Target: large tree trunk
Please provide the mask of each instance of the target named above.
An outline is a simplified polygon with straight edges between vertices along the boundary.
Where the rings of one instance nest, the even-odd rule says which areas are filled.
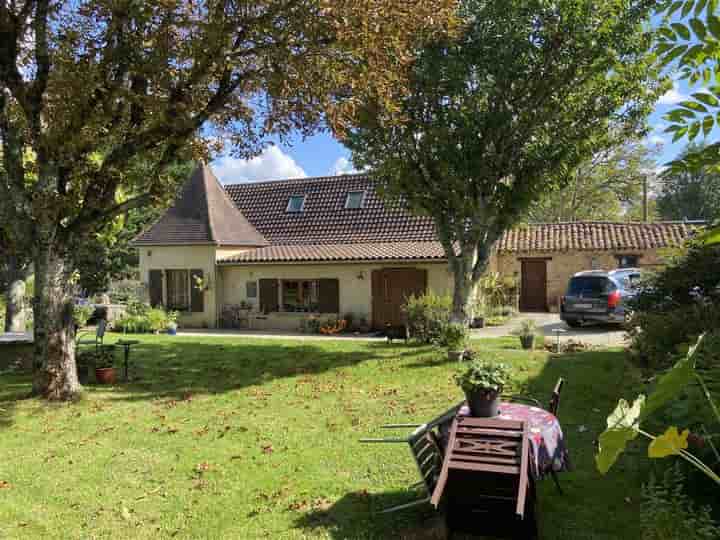
[[[455,270],[453,273],[454,280],[453,301],[452,305],[451,322],[468,325],[473,317],[473,307],[477,282],[473,282],[472,271],[468,272]]]
[[[26,320],[24,307],[25,287],[24,281],[19,279],[10,283],[6,296],[6,302],[4,332],[24,333],[26,330]]]
[[[477,285],[487,269],[494,240],[494,237],[489,239],[483,244],[476,242],[472,242],[473,248],[466,247],[452,257],[448,255],[454,280],[453,301],[452,305],[451,322],[469,325],[474,315]]]
[[[34,354],[35,376],[33,387],[34,392],[50,400],[67,400],[76,397],[82,389],[78,380],[75,359],[75,350],[71,277],[64,261],[52,244],[38,246],[35,261],[34,332],[35,349]]]

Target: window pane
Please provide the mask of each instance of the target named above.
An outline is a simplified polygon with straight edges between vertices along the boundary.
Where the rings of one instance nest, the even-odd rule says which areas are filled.
[[[282,281],[282,310],[289,312],[317,312],[319,305],[319,298],[318,294],[319,288],[317,280],[305,280],[301,281],[289,280]]]
[[[568,285],[567,296],[582,296],[588,298],[598,298],[610,292],[615,288],[613,283],[608,279],[604,277],[595,277],[586,276],[582,277],[573,277]]]
[[[178,310],[185,310],[189,309],[189,293],[188,270],[166,270],[167,288],[167,301],[169,309]]]
[[[346,209],[357,209],[362,208],[364,196],[364,191],[356,191],[354,192],[349,192],[347,196],[346,203]]]
[[[291,196],[289,199],[287,209],[288,212],[302,212],[304,205],[305,196]]]
[[[256,298],[257,296],[257,282],[255,281],[250,281],[246,282],[246,297],[249,298]]]
[[[634,255],[624,255],[618,257],[618,268],[630,268],[637,267],[638,263],[638,256]]]

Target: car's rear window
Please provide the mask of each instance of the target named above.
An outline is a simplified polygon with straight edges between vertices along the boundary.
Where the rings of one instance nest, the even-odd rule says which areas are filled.
[[[571,278],[567,292],[567,296],[600,297],[609,293],[615,289],[615,285],[608,279],[604,277],[594,276],[581,276]]]

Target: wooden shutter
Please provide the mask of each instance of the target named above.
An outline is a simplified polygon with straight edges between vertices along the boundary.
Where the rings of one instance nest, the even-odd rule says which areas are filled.
[[[191,312],[204,312],[204,292],[197,287],[196,279],[203,279],[203,270],[198,269],[190,270],[190,304]]]
[[[162,272],[161,270],[149,270],[149,296],[150,304],[154,307],[163,304],[163,295]]]
[[[320,313],[339,313],[339,281],[336,279],[321,279],[319,282],[319,309]]]
[[[259,298],[260,308],[264,313],[277,312],[279,308],[278,303],[278,281],[275,279],[259,279],[259,292],[260,296]]]

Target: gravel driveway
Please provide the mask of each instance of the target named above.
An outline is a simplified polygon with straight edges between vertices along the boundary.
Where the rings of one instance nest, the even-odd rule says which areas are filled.
[[[472,330],[472,338],[500,337],[510,335],[519,327],[521,321],[525,319],[534,320],[539,330],[546,336],[554,338],[556,334],[552,331],[558,329],[565,330],[560,334],[563,341],[569,340],[578,341],[594,345],[613,346],[622,346],[627,343],[624,331],[617,326],[609,325],[590,325],[579,328],[571,328],[561,321],[559,315],[555,313],[522,313],[505,325]]]

